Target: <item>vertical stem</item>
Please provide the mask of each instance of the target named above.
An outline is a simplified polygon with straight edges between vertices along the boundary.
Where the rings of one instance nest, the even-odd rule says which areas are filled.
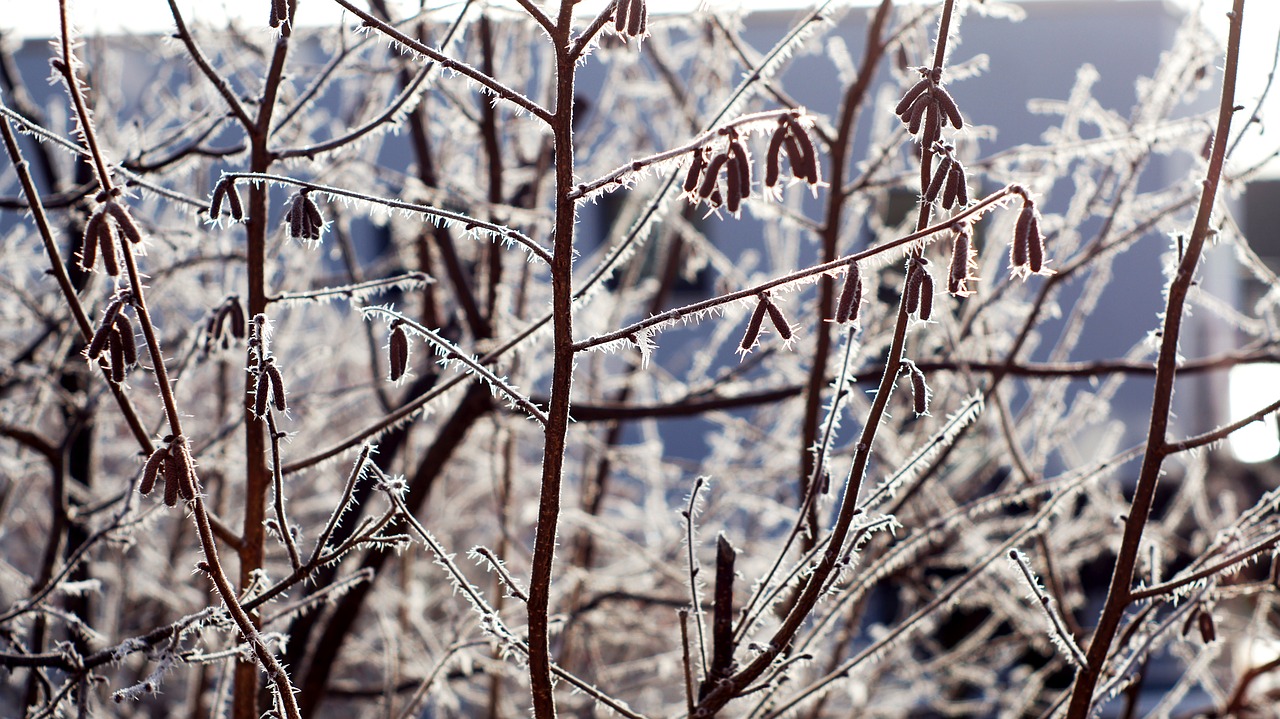
[[[1215,139],[1193,229],[1175,276],[1169,287],[1146,448],[1129,513],[1125,522],[1122,542],[1115,563],[1106,601],[1087,655],[1087,665],[1076,677],[1067,714],[1068,719],[1084,719],[1090,715],[1095,691],[1116,634],[1131,599],[1131,586],[1145,526],[1150,516],[1164,457],[1170,452],[1166,438],[1178,359],[1178,344],[1185,301],[1209,231],[1216,193],[1223,169],[1234,106],[1235,87],[1239,56],[1244,0],[1234,0],[1230,17],[1230,28]]]
[[[528,606],[530,683],[535,718],[550,719],[556,715],[551,676],[548,628],[548,612],[555,547],[574,360],[572,328],[572,264],[575,212],[575,204],[569,194],[574,187],[573,108],[575,60],[570,52],[573,0],[563,0],[553,37],[556,57],[555,107],[552,126],[556,187],[551,273],[553,298],[553,370],[545,435],[538,515],[532,564]]]
[[[267,463],[266,423],[253,414],[255,377],[246,372],[244,388],[245,480],[242,543],[239,553],[239,585],[244,588],[252,582],[252,575],[263,566],[266,539],[265,524],[268,494],[272,482]],[[266,245],[269,227],[269,192],[265,183],[251,183],[246,230],[247,310],[250,318],[265,312],[267,307],[266,271]],[[275,159],[268,146],[272,116],[288,50],[291,27],[289,23],[283,23],[264,83],[262,99],[250,138],[250,171],[266,173]],[[236,666],[234,676],[233,719],[257,719],[260,684],[256,667],[252,661],[239,661]],[[259,619],[255,614],[252,618],[257,628]]]

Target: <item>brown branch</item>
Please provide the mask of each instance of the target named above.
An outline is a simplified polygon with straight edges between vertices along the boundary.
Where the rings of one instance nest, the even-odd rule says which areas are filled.
[[[1123,538],[1115,563],[1106,601],[1087,654],[1088,665],[1076,675],[1066,719],[1087,719],[1093,707],[1095,687],[1101,677],[1115,636],[1132,596],[1131,585],[1143,534],[1151,512],[1164,457],[1167,453],[1167,432],[1178,359],[1178,345],[1185,302],[1209,232],[1218,187],[1224,167],[1225,152],[1233,115],[1236,77],[1239,62],[1244,0],[1235,0],[1230,15],[1230,28],[1214,144],[1193,229],[1168,293],[1146,451],[1124,527]]]

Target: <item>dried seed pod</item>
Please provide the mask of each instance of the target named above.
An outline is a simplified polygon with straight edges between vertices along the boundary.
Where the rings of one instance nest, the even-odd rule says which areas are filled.
[[[750,197],[751,173],[751,168],[749,156],[744,146],[735,138],[730,141],[729,147],[730,155],[736,162],[740,190],[742,198]]]
[[[268,396],[270,391],[269,384],[270,381],[265,371],[259,371],[255,387],[254,400],[255,398],[254,411],[255,416],[261,418],[265,418],[268,410]]]
[[[124,359],[128,366],[137,365],[138,359],[137,346],[133,326],[127,315],[123,312],[119,312],[116,316],[114,323],[115,329],[115,336],[112,340],[120,344]]]
[[[144,466],[141,482],[139,486],[139,491],[143,496],[150,494],[153,490],[157,477],[165,462],[168,456],[169,447],[167,444],[155,450],[148,458]]]
[[[904,362],[903,368],[910,376],[912,388],[913,406],[914,413],[918,417],[927,415],[929,409],[930,391],[927,385],[924,373],[915,363],[908,360]]]
[[[700,148],[693,153],[693,158],[683,185],[683,192],[693,194],[698,187],[701,176],[706,164],[706,148]]]
[[[111,215],[123,235],[133,244],[140,244],[142,241],[142,236],[136,224],[123,206],[113,200],[106,203],[105,208]]]
[[[782,312],[770,298],[766,295],[763,300],[771,321],[781,337],[785,340],[790,340],[793,335],[792,329]]]
[[[726,206],[730,213],[736,214],[739,210],[742,197],[741,175],[738,169],[738,161],[736,156],[730,156],[726,164],[726,179],[727,183],[726,192]]]
[[[955,296],[965,296],[970,295],[967,284],[970,261],[971,239],[967,229],[961,229],[956,235],[953,241],[952,254],[948,282],[948,292]]]
[[[948,156],[943,158],[939,163],[929,184],[925,191],[923,198],[926,203],[932,203],[937,199],[945,183],[948,180],[953,162],[952,158]]]
[[[764,183],[766,188],[773,188],[778,184],[780,173],[780,158],[784,141],[789,131],[784,120],[779,123],[772,136],[766,156],[766,173]]]
[[[740,344],[740,352],[748,352],[754,345],[759,336],[763,320],[768,302],[767,295],[761,294],[760,299],[750,318],[746,331]]]
[[[947,90],[941,87],[934,87],[933,92],[936,103],[945,115],[945,119],[957,130],[963,129],[964,125],[963,119],[954,100]]]
[[[919,312],[919,319],[923,321],[928,321],[931,317],[933,307],[934,285],[932,274],[922,267],[920,271],[921,280],[920,285]]]
[[[845,277],[845,282],[837,306],[835,320],[839,325],[857,319],[859,313],[863,290],[858,263],[851,263]]]
[[[392,325],[388,346],[390,362],[390,380],[394,382],[399,380],[407,373],[409,354],[409,342],[406,330],[400,320],[395,320]]]
[[[717,188],[719,176],[721,170],[727,162],[729,157],[727,153],[720,153],[712,159],[707,168],[701,186],[699,187],[698,194],[702,199],[708,199]]]
[[[1038,213],[1033,212],[1029,224],[1027,236],[1027,262],[1028,268],[1033,275],[1042,271],[1044,258],[1044,248],[1043,237],[1040,230]]]
[[[926,78],[922,78],[905,93],[895,108],[894,113],[901,118],[905,119],[915,101],[930,88],[930,81]]]
[[[269,379],[274,406],[278,411],[283,412],[287,411],[287,405],[283,382],[281,373],[273,359],[269,358],[265,364],[265,372]]]

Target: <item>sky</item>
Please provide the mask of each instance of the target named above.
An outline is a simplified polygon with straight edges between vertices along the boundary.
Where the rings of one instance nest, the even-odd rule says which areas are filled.
[[[1245,8],[1245,32],[1238,102],[1252,109],[1263,89],[1275,53],[1277,38],[1280,33],[1280,0],[1247,0]],[[75,20],[85,33],[97,30],[143,32],[163,32],[169,30],[167,0],[130,0],[128,13],[119,12],[123,3],[105,0],[80,0],[71,6]],[[0,0],[0,31],[16,30],[20,36],[53,37],[58,31],[58,3],[53,0]],[[229,17],[251,18],[260,17],[265,31],[268,0],[178,0],[188,21],[221,24]],[[1266,124],[1255,127],[1238,152],[1242,165],[1251,165],[1280,146],[1280,125],[1266,133]],[[301,5],[302,24],[329,24],[342,19],[342,8],[326,0],[309,0]],[[1166,0],[1173,4],[1191,8],[1201,6],[1208,26],[1226,31],[1225,13],[1230,9],[1231,0]],[[746,8],[804,8],[812,4],[807,0],[718,0],[725,5]],[[649,0],[651,11],[674,11],[691,6],[691,0]],[[1280,81],[1274,96],[1263,108],[1262,115],[1280,117]],[[406,14],[419,5],[418,0],[389,0],[390,5],[401,7]],[[1273,162],[1266,174],[1280,177],[1280,162]],[[457,0],[435,0],[428,4],[444,7],[457,4]],[[1033,13],[1036,2],[1064,0],[1020,0]],[[854,5],[872,5],[876,0],[843,0]],[[905,4],[927,0],[897,0]],[[534,0],[544,6],[549,0]],[[1259,129],[1265,130],[1263,136],[1257,137]]]

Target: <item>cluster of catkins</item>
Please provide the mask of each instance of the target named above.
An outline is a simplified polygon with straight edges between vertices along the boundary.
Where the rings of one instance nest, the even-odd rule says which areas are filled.
[[[194,499],[196,490],[196,478],[193,459],[185,436],[170,436],[165,437],[163,445],[152,453],[145,464],[139,491],[142,495],[148,495],[153,491],[157,478],[163,476],[165,483],[164,503],[170,507],[175,506],[179,497],[186,501]]]
[[[124,382],[126,369],[138,363],[137,345],[133,326],[127,314],[123,311],[126,306],[131,306],[133,301],[132,294],[126,290],[116,292],[105,309],[102,321],[84,351],[86,358],[91,361],[100,361],[104,355],[109,357],[110,380],[117,385]]]
[[[142,240],[141,233],[124,207],[113,198],[99,197],[104,201],[92,215],[87,223],[78,264],[81,269],[91,272],[100,256],[107,274],[114,277],[119,275],[120,263],[116,242],[116,234],[117,230],[133,244],[140,244]]]
[[[743,201],[752,195],[751,158],[737,131],[731,127],[720,130],[720,135],[726,138],[724,149],[716,153],[710,146],[703,146],[695,150],[683,184],[683,192],[693,203],[705,202],[714,210],[723,206],[731,213],[737,214]],[[807,132],[799,122],[797,114],[787,113],[781,117],[774,131],[765,159],[765,175],[763,184],[767,194],[775,193],[780,180],[782,158],[785,154],[794,177],[815,188],[821,181],[820,170],[815,148]]]

